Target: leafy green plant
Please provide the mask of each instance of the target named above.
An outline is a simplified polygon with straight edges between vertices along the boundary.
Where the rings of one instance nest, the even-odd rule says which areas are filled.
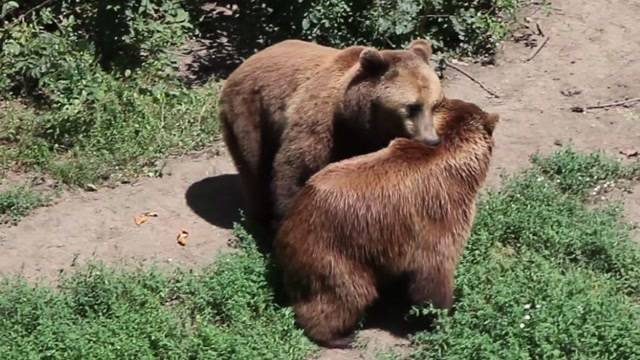
[[[0,225],[5,224],[15,224],[22,218],[30,213],[34,209],[47,203],[47,198],[43,195],[25,186],[16,186],[0,192]]]
[[[536,157],[532,168],[522,174],[509,178],[499,190],[487,192],[480,203],[474,228],[457,271],[457,300],[454,313],[450,316],[436,312],[436,330],[416,335],[414,358],[460,359],[465,358],[494,358],[507,359],[540,358],[561,359],[569,357],[583,359],[600,358],[604,359],[633,358],[640,356],[640,308],[636,305],[640,295],[640,246],[631,240],[629,227],[622,223],[620,209],[609,205],[598,208],[586,207],[581,194],[593,185],[592,179],[615,179],[627,175],[632,167],[626,167],[600,154],[581,154],[568,147],[545,157]],[[418,307],[417,314],[434,314],[429,309]],[[581,183],[574,179],[591,179]]]
[[[4,130],[0,144],[0,153],[4,167],[17,166],[46,172],[68,184],[79,185],[116,178],[136,176],[141,173],[155,172],[155,161],[170,154],[200,149],[214,140],[218,133],[216,111],[218,86],[214,81],[199,88],[188,88],[181,84],[166,63],[169,58],[164,48],[184,39],[184,35],[171,33],[174,25],[184,23],[184,11],[175,11],[175,5],[167,4],[157,7],[148,4],[139,9],[145,16],[131,18],[130,25],[137,37],[130,39],[143,56],[143,64],[121,72],[109,71],[100,66],[100,58],[87,35],[76,29],[82,25],[74,15],[56,15],[46,8],[34,15],[33,22],[18,22],[2,32],[3,51],[0,55],[0,76],[0,96],[4,96],[11,108],[20,111],[0,113],[0,129]],[[158,17],[165,20],[150,23],[146,16],[149,11],[160,11]]]
[[[451,316],[440,316],[436,322],[436,331],[419,333],[413,340],[417,347],[412,358],[464,359],[468,358],[531,359],[564,359],[568,358],[587,359],[604,359],[635,358],[640,356],[640,331],[637,325],[640,320],[640,312],[633,300],[617,292],[615,287],[604,278],[586,270],[578,269],[563,272],[551,262],[528,250],[511,256],[499,248],[493,248],[482,263],[472,264],[466,263],[459,269],[458,286],[462,298],[456,305],[455,313]]]
[[[542,174],[554,181],[561,191],[570,193],[576,195],[583,195],[588,190],[592,190],[595,186],[607,181],[621,179],[629,179],[640,174],[640,162],[631,166],[624,166],[618,161],[611,159],[601,152],[594,152],[589,154],[579,153],[570,147],[566,147],[548,157],[543,157],[537,154],[532,157],[532,161]]]
[[[432,41],[436,50],[454,51],[466,55],[493,54],[496,44],[507,35],[510,24],[515,21],[515,15],[520,3],[515,0],[477,0],[471,1],[413,0],[409,1],[387,0],[378,0],[371,2],[340,0],[333,0],[329,3],[320,1],[311,1],[302,21],[302,35],[326,44],[341,46],[356,43],[370,44],[382,47],[399,47],[407,44],[415,37],[427,37]]]

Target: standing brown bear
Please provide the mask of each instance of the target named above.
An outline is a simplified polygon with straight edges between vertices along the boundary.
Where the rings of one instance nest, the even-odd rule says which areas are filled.
[[[429,64],[432,52],[430,43],[424,40],[416,40],[405,50],[381,50],[356,46],[343,49],[335,49],[297,40],[287,40],[267,48],[250,57],[226,79],[221,96],[220,115],[224,138],[240,176],[249,218],[259,223],[276,227],[294,197],[309,177],[329,163],[384,148],[395,137],[414,138],[433,143],[439,141],[433,130],[431,115],[433,107],[443,98],[440,81]]]
[[[437,307],[450,308],[453,302],[454,272],[474,218],[476,197],[486,177],[494,144],[492,134],[499,118],[497,114],[488,114],[473,104],[457,100],[445,100],[435,112],[435,125],[442,143],[436,147],[408,139],[396,139],[382,150],[331,164],[312,176],[300,192],[279,230],[274,245],[275,254],[283,272],[285,289],[291,301],[299,324],[310,338],[325,346],[338,347],[349,346],[349,334],[367,307],[377,299],[381,289],[395,279],[408,276],[407,298],[413,304],[429,301]]]

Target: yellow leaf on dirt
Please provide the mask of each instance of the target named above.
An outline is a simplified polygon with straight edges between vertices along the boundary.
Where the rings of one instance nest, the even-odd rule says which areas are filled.
[[[189,235],[188,231],[187,231],[183,229],[178,233],[177,238],[178,245],[185,246],[187,245],[187,239]]]
[[[627,148],[619,151],[620,153],[628,158],[636,157],[636,156],[640,155],[640,150]]]
[[[144,212],[144,213],[136,215],[134,218],[134,222],[136,225],[140,225],[146,222],[151,217],[158,217],[158,214],[155,212]]]

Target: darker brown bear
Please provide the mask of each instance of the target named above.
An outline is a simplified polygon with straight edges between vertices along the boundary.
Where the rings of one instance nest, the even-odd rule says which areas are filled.
[[[327,346],[342,346],[348,343],[348,335],[366,308],[376,299],[386,280],[409,275],[407,294],[413,305],[428,301],[441,308],[450,308],[453,300],[454,271],[474,218],[476,196],[487,174],[493,147],[493,131],[499,115],[486,113],[475,105],[457,100],[445,100],[435,113],[436,128],[443,143],[435,147],[413,140],[396,138],[388,147],[376,152],[330,164],[312,177],[300,192],[279,231],[274,244],[275,255],[283,271],[285,288],[292,303],[298,323],[313,340]]]
[[[429,65],[431,46],[426,40],[416,40],[405,50],[377,50],[360,46],[336,49],[296,40],[288,40],[269,47],[248,58],[226,81],[221,97],[220,115],[225,141],[240,175],[249,217],[263,224],[273,223],[275,228],[296,194],[309,177],[329,163],[359,154],[371,152],[387,146],[389,141],[397,137],[407,137],[437,142],[431,119],[432,109],[442,97],[440,81]]]

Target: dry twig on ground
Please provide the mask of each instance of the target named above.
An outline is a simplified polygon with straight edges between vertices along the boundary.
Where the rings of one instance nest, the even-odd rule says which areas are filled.
[[[500,96],[494,91],[490,89],[480,81],[464,70],[448,61],[445,59],[444,61],[447,67],[450,67],[455,70],[466,76],[468,78],[477,84],[484,90],[491,95],[496,98],[500,98]]]
[[[632,99],[628,99],[599,105],[586,106],[584,109],[588,110],[595,109],[601,109],[615,107],[619,106],[623,106],[631,103],[640,101],[640,98],[630,98]]]
[[[532,52],[524,61],[527,62],[531,61],[534,57],[535,58],[545,45],[546,45],[550,38],[550,36],[546,36],[543,40]]]

